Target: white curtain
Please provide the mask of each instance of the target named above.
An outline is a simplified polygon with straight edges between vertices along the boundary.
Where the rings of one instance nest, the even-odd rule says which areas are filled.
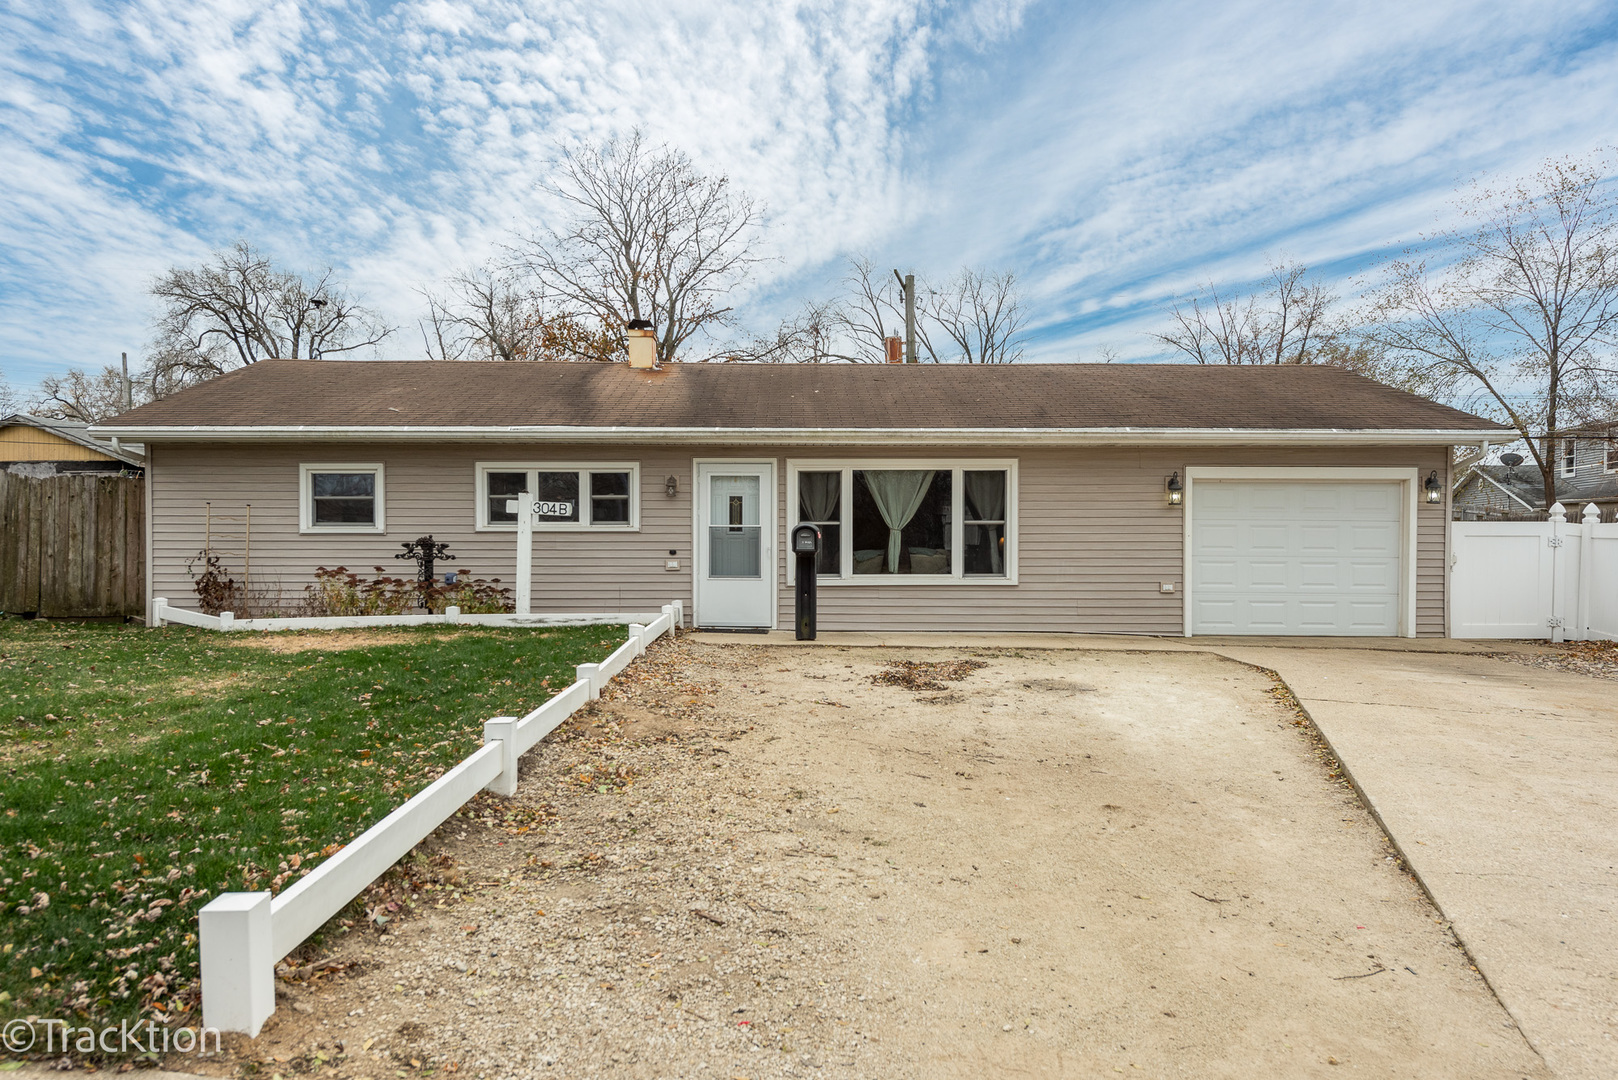
[[[1004,521],[1006,500],[1005,473],[996,471],[968,472],[962,474],[967,502],[967,515],[969,520]],[[1003,574],[1003,557],[1001,542],[1004,532],[1004,524],[978,526],[987,534],[990,552],[992,574]]]
[[[798,474],[801,506],[800,520],[810,522],[828,522],[837,520],[841,473],[835,472],[804,472]]]
[[[897,574],[902,544],[902,530],[912,519],[924,500],[934,477],[934,471],[888,470],[865,470],[861,475],[889,531],[886,562],[887,572]]]

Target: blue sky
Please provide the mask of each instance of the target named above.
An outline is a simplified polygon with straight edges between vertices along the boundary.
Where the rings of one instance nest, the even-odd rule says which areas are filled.
[[[51,371],[141,358],[151,312],[144,289],[157,272],[244,237],[295,269],[334,267],[401,331],[384,353],[418,356],[419,290],[554,213],[535,187],[560,143],[642,127],[751,191],[769,207],[768,262],[739,301],[749,327],[764,330],[802,298],[826,294],[846,252],[867,252],[880,264],[945,275],[963,263],[1017,271],[1025,284],[1033,359],[1150,358],[1147,334],[1173,297],[1208,279],[1239,286],[1286,257],[1326,270],[1343,292],[1382,257],[1448,220],[1456,188],[1476,175],[1517,176],[1549,155],[1586,154],[1618,140],[1618,8],[1598,3],[1080,3],[894,0],[671,0],[645,5],[610,0],[335,2],[6,0],[0,7],[0,374],[24,389]]]

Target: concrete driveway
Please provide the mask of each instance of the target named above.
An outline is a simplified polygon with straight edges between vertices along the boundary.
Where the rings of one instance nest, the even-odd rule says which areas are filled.
[[[1595,1079],[1618,1074],[1618,787],[1618,683],[1481,657],[1437,653],[1283,648],[1220,644],[1214,652],[1279,672],[1314,719],[1521,1029],[1558,1076]]]

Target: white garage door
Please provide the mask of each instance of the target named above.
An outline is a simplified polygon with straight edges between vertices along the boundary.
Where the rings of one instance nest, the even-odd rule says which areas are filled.
[[[1401,571],[1401,485],[1393,483],[1354,483],[1200,480],[1194,485],[1192,515],[1192,634],[1337,635],[1394,635],[1398,633]]]

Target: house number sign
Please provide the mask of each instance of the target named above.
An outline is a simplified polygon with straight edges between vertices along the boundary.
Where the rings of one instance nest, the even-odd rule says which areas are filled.
[[[575,503],[571,501],[534,501],[531,505],[533,517],[545,519],[570,519],[574,512]],[[507,500],[505,506],[506,512],[518,515],[522,514],[522,499]]]

